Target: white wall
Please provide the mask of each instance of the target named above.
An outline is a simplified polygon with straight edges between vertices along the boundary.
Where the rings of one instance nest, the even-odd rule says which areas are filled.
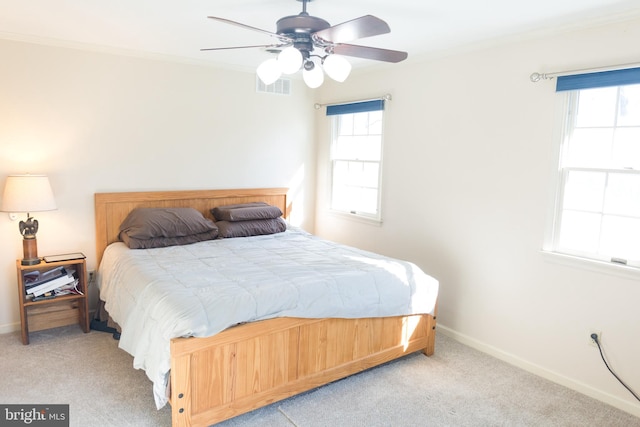
[[[319,139],[317,235],[412,261],[441,281],[438,319],[443,331],[494,355],[640,416],[640,405],[606,370],[596,349],[587,342],[591,328],[602,330],[605,352],[616,372],[636,390],[640,390],[640,371],[637,366],[640,355],[640,275],[630,278],[550,262],[541,253],[552,189],[550,185],[556,105],[555,81],[530,83],[529,74],[635,62],[639,61],[640,20],[528,40],[522,40],[424,61],[404,64],[350,77],[347,83],[324,86],[319,102],[363,99],[392,93],[385,120],[383,226],[376,226],[330,215],[327,211],[326,198],[328,120],[320,112],[316,115]]]
[[[33,214],[39,220],[38,255],[81,251],[88,256],[88,268],[95,269],[95,234],[93,196],[94,192],[117,191],[277,187],[291,187],[295,197],[294,215],[298,224],[312,231],[314,204],[315,151],[313,128],[313,93],[295,81],[292,96],[260,94],[255,92],[255,74],[192,65],[0,40],[0,193],[3,189],[6,175],[14,173],[44,173],[49,175],[59,210]],[[22,258],[22,245],[17,222],[10,221],[7,214],[0,213],[0,333],[19,328],[16,285],[15,258]]]

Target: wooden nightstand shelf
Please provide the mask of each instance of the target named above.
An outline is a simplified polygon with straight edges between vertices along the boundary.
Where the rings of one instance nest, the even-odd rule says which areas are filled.
[[[22,343],[29,344],[29,332],[43,330],[78,323],[85,333],[89,332],[89,319],[87,289],[87,275],[85,258],[72,260],[53,262],[42,262],[36,265],[22,265],[20,260],[16,260],[18,287],[18,297],[20,310]],[[78,281],[77,289],[83,294],[59,295],[52,299],[33,301],[27,298],[24,281],[24,273],[36,271],[44,272],[60,266],[75,270]]]

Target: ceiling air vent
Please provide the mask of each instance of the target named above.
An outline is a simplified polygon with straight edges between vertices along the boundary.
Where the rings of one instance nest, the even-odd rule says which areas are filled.
[[[266,93],[282,95],[291,95],[291,80],[281,78],[269,85],[265,85],[256,75],[256,91],[259,93]]]

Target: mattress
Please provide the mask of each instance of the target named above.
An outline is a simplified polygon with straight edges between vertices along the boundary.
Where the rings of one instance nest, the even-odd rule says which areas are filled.
[[[414,264],[321,239],[300,229],[290,229],[273,235],[211,240],[187,245],[153,249],[130,249],[122,242],[110,244],[105,251],[98,272],[100,297],[110,315],[122,328],[119,346],[134,357],[133,367],[144,370],[152,382],[156,405],[159,409],[167,403],[167,385],[170,367],[170,339],[178,337],[201,337],[210,336],[236,324],[278,317],[327,318],[351,318],[378,317],[434,313],[439,283]]]

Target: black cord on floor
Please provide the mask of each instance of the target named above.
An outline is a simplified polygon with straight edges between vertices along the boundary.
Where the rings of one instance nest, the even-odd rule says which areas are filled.
[[[609,366],[604,356],[598,336],[596,334],[592,334],[591,337],[595,342],[599,350],[602,359],[605,365],[609,371],[627,390],[639,401],[640,401],[640,397],[629,387],[621,380]]]

